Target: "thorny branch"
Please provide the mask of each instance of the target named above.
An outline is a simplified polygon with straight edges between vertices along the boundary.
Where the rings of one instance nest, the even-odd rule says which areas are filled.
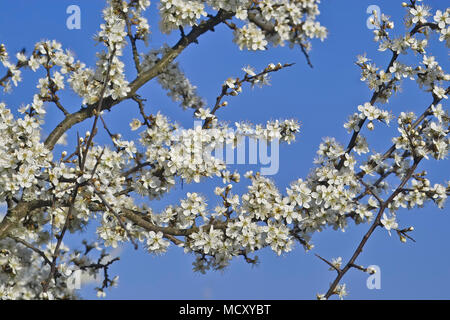
[[[381,222],[381,218],[385,210],[389,205],[401,191],[403,187],[409,180],[416,169],[422,158],[418,158],[420,159],[415,159],[413,164],[406,175],[402,180],[400,184],[387,200],[382,203],[375,219],[371,226],[364,236],[350,259],[344,267],[339,271],[337,276],[330,286],[327,292],[324,297],[326,299],[335,294],[337,294],[336,289],[340,281],[343,277],[351,268],[362,269],[355,266],[356,260],[363,250],[365,245],[377,227],[382,226]]]

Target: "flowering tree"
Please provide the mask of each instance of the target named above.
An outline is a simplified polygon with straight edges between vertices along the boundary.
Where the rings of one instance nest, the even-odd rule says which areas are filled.
[[[162,254],[173,244],[195,255],[194,270],[202,272],[226,268],[234,257],[241,256],[251,265],[257,262],[256,251],[269,247],[278,255],[291,251],[296,241],[307,250],[312,249],[311,236],[325,228],[346,229],[350,222],[369,224],[369,229],[346,263],[339,258],[330,261],[318,256],[338,274],[327,291],[317,298],[343,297],[348,293],[341,279],[351,268],[371,273],[375,270],[357,264],[357,259],[369,238],[378,227],[397,234],[404,243],[414,228],[401,228],[396,221],[396,213],[401,208],[421,207],[427,201],[433,201],[441,209],[450,191],[450,184],[431,183],[424,172],[417,172],[419,163],[430,158],[443,160],[448,152],[449,117],[442,104],[450,89],[446,85],[450,78],[427,49],[429,40],[450,44],[450,9],[434,11],[415,0],[403,4],[406,10],[405,33],[394,37],[388,33],[395,27],[387,16],[374,16],[375,38],[380,51],[387,51],[392,57],[387,66],[378,67],[365,56],[358,56],[356,64],[361,68],[362,78],[373,93],[370,100],[359,105],[344,125],[350,134],[349,142],[343,145],[333,138],[326,138],[319,148],[314,166],[307,177],[297,179],[284,191],[278,189],[272,180],[260,173],[247,172],[248,191],[241,195],[233,193],[233,184],[241,183],[239,172],[230,172],[224,159],[210,155],[211,150],[226,145],[237,148],[244,137],[273,143],[294,141],[300,127],[296,120],[270,121],[263,125],[254,125],[244,122],[231,125],[219,120],[218,111],[227,105],[226,97],[236,96],[247,86],[262,86],[268,83],[270,74],[288,68],[291,64],[271,64],[259,71],[245,67],[241,78],[230,78],[225,81],[214,104],[208,106],[174,60],[190,45],[219,25],[225,25],[234,33],[234,42],[243,50],[265,50],[287,44],[302,51],[309,65],[310,39],[326,39],[327,31],[317,20],[320,0],[160,0],[160,30],[167,34],[179,33],[179,41],[174,45],[140,52],[141,41],[147,44],[150,28],[144,13],[150,5],[149,0],[108,0],[103,13],[104,21],[95,39],[105,47],[99,52],[95,68],[88,67],[55,41],[40,41],[31,53],[18,52],[14,63],[4,44],[0,45],[0,60],[7,71],[0,81],[5,92],[10,92],[22,80],[22,70],[29,69],[41,75],[33,101],[18,109],[18,117],[4,103],[0,103],[1,152],[0,157],[0,200],[7,204],[7,213],[0,223],[0,296],[7,299],[76,298],[76,293],[68,281],[76,270],[91,275],[100,273],[105,277],[97,295],[103,296],[106,288],[117,282],[108,275],[108,267],[118,259],[108,258],[107,248],[129,241],[137,248],[141,244],[149,253]],[[383,153],[371,153],[363,132],[391,122],[395,115],[378,107],[387,103],[392,94],[399,91],[404,78],[416,81],[419,88],[430,94],[430,102],[421,115],[402,112],[396,117],[399,135],[392,139],[393,145]],[[150,115],[138,89],[155,78],[169,96],[198,120],[194,128],[184,129],[160,113]],[[213,209],[207,207],[204,195],[188,192],[184,198],[158,213],[151,208],[151,200],[161,198],[179,183],[201,183],[205,178],[220,177],[224,182],[214,190],[220,204]],[[141,115],[141,119],[129,119],[131,128],[141,136],[137,141],[127,141],[109,129],[103,113],[118,108],[125,100],[133,100]],[[85,250],[71,250],[63,241],[67,234],[85,230],[86,225],[95,224],[100,242],[83,242]],[[41,128],[50,107],[64,114],[64,120],[57,124],[45,139],[41,134]],[[83,106],[77,110],[68,109],[59,93],[69,87],[80,97]],[[84,121],[91,123],[91,130],[76,136],[66,135],[69,129]],[[126,55],[132,56],[136,77],[130,81],[124,76]],[[54,155],[53,148],[67,139],[76,142],[74,149]],[[111,138],[107,144],[95,139],[98,130],[105,130]],[[407,64],[400,58],[412,52],[416,62]],[[98,259],[92,256],[92,249],[102,250]]]

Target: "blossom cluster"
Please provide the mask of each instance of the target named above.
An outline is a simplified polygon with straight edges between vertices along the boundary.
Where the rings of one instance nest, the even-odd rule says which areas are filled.
[[[201,97],[200,98],[195,88],[181,70],[178,63],[170,63],[167,67],[158,77],[158,81],[162,88],[166,90],[169,97],[171,97],[173,101],[180,102],[183,109],[190,108],[197,109],[203,107],[205,103]],[[169,47],[165,46],[158,50],[153,50],[143,56],[142,63],[142,67],[144,71],[152,68],[159,60],[161,55],[167,53],[170,49]]]
[[[160,27],[163,32],[169,33],[180,28],[198,26],[201,22],[201,18],[207,16],[213,10],[219,11],[232,12],[243,26],[239,27],[234,24],[230,25],[234,30],[234,40],[241,49],[256,50],[265,50],[268,44],[283,45],[287,42],[291,45],[297,44],[309,49],[308,39],[316,38],[325,39],[328,31],[315,20],[320,13],[318,8],[319,0],[296,1],[281,0],[264,0],[260,1],[242,0],[225,1],[221,0],[190,0],[186,1],[178,0],[162,0],[159,5],[159,9],[161,17]]]
[[[68,286],[70,276],[78,269],[87,277],[107,269],[106,254],[103,250],[97,263],[86,255],[94,248],[116,248],[125,243],[142,244],[150,254],[163,254],[174,244],[195,255],[194,270],[223,269],[238,255],[253,265],[258,262],[256,251],[266,248],[280,255],[290,252],[298,242],[307,250],[313,249],[312,237],[326,228],[346,230],[350,223],[376,223],[390,233],[396,232],[403,243],[412,228],[401,229],[397,216],[400,209],[422,207],[428,200],[443,208],[450,189],[450,182],[430,182],[426,172],[416,173],[416,168],[423,159],[443,160],[448,156],[450,119],[445,108],[450,77],[430,51],[428,34],[433,33],[448,45],[450,11],[437,11],[431,20],[431,8],[415,4],[406,5],[408,33],[396,38],[388,35],[395,26],[388,16],[383,15],[375,35],[379,50],[391,52],[393,58],[384,70],[365,56],[359,56],[356,63],[361,70],[361,78],[372,92],[372,98],[357,105],[344,126],[352,136],[347,147],[332,136],[324,138],[318,148],[314,166],[305,178],[296,178],[282,191],[273,180],[257,172],[247,171],[242,180],[239,171],[232,172],[225,161],[211,152],[227,145],[236,148],[245,137],[269,142],[293,142],[301,127],[296,120],[269,120],[264,125],[240,121],[231,124],[221,121],[216,111],[229,104],[223,98],[242,94],[244,83],[261,86],[269,84],[269,74],[289,65],[270,64],[259,74],[247,65],[241,78],[230,77],[223,84],[215,105],[211,106],[199,96],[195,87],[172,58],[175,50],[166,45],[145,54],[136,54],[136,40],[147,41],[150,29],[144,13],[151,3],[147,0],[109,0],[103,13],[104,21],[95,39],[107,49],[98,53],[96,67],[90,69],[56,41],[39,41],[29,57],[19,52],[16,64],[11,63],[5,47],[0,45],[0,60],[8,73],[0,83],[7,91],[21,80],[23,67],[46,73],[38,81],[32,103],[18,107],[19,116],[0,102],[0,201],[7,204],[7,214],[0,222],[0,297],[9,299],[28,298],[76,298],[76,292]],[[222,21],[234,31],[236,43],[242,48],[261,51],[270,45],[297,44],[306,50],[311,38],[325,38],[326,30],[314,19],[319,15],[318,0],[291,1],[209,0],[162,0],[159,5],[161,17],[160,30],[166,33],[179,29],[184,40],[186,36],[183,28],[200,26],[213,10],[231,13],[241,27],[230,21]],[[104,145],[95,140],[98,126],[77,137],[73,150],[64,150],[58,155],[48,137],[43,143],[42,128],[49,106],[51,102],[64,113],[65,119],[55,130],[60,138],[74,124],[86,119],[81,116],[88,110],[95,119],[94,124],[101,121],[112,142]],[[149,73],[153,73],[164,90],[185,109],[191,109],[197,121],[193,128],[184,129],[160,112],[147,115],[143,101],[133,93]],[[140,138],[133,142],[111,132],[104,118],[104,110],[129,97],[138,103],[142,119],[133,119],[129,126]],[[413,81],[433,99],[421,116],[411,112],[395,112],[382,107],[398,91],[406,78]],[[189,192],[179,201],[157,212],[152,207],[152,201],[163,198],[179,183],[199,183],[209,178],[218,181],[213,200],[197,192]],[[393,146],[384,153],[369,148],[370,138],[363,135],[365,127],[372,134],[376,124],[395,125],[398,133],[392,140]],[[94,224],[99,243],[86,245],[84,251],[68,248],[62,240],[65,233],[82,231]],[[69,86],[90,108],[71,113],[65,109],[58,94]],[[138,77],[130,83],[125,76],[125,64],[121,61],[129,39]],[[346,284],[338,284],[331,292],[342,298],[348,294]],[[103,287],[98,289],[98,296],[105,296],[105,286],[113,286],[118,281],[105,278]],[[329,263],[332,270],[340,269],[343,264],[342,257]],[[234,193],[237,183],[248,183],[244,194]],[[419,58],[414,63],[402,57],[410,52]],[[93,107],[106,97],[109,103],[102,109]]]

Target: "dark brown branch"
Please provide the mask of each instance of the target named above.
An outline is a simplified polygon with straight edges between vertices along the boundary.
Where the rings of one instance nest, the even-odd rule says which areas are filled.
[[[92,185],[92,186],[94,189],[95,194],[100,198],[102,202],[114,216],[118,222],[121,227],[126,233],[130,240],[134,246],[135,250],[139,249],[138,248],[138,246],[130,232],[126,227],[123,222],[121,217],[115,212],[114,208],[110,205],[99,191]]]
[[[31,244],[17,237],[9,235],[8,237],[19,243],[32,250],[41,256],[44,260],[46,264],[51,265],[51,262],[44,252]]]
[[[129,17],[127,13],[124,13],[124,18],[126,22],[127,31],[127,35],[130,41],[132,49],[132,53],[135,66],[138,76],[141,71],[141,68],[139,58],[139,54],[137,50],[136,42],[137,38],[133,35],[132,30],[131,23]]]
[[[350,153],[356,144],[357,138],[362,129],[365,122],[366,118],[359,120],[358,126],[359,130],[353,132],[352,136],[344,154],[342,155],[340,160],[336,168],[340,170],[344,164],[345,160],[345,154]],[[394,80],[393,78],[388,84],[383,86],[379,91],[374,92],[370,100],[370,104],[373,105],[377,100],[381,93],[388,89]],[[428,23],[426,24],[418,24],[409,32],[409,36],[412,36],[418,32],[424,27],[429,27],[434,29],[438,26],[433,23]],[[389,73],[389,70],[400,55],[396,52],[393,52],[393,55],[384,73]]]
[[[123,101],[130,98],[135,95],[136,91],[149,81],[157,76],[164,71],[169,64],[185,49],[191,44],[197,41],[198,37],[212,29],[219,24],[232,17],[233,17],[234,13],[220,10],[216,16],[204,21],[197,26],[193,27],[190,33],[183,38],[179,40],[177,44],[162,57],[153,67],[148,70],[141,72],[135,80],[130,83],[130,93],[125,97],[114,100],[110,97],[106,98],[100,110],[108,110]],[[45,141],[46,148],[52,150],[59,139],[66,131],[75,125],[95,115],[95,110],[97,110],[99,103],[98,104],[89,105],[89,106],[67,116],[50,134]]]
[[[341,270],[330,262],[319,255],[317,254],[314,255],[319,258],[319,259],[323,261],[327,264],[339,274],[341,273]]]
[[[335,290],[343,276],[348,272],[350,268],[354,267],[356,260],[363,250],[365,245],[377,227],[381,225],[381,219],[383,214],[385,210],[388,206],[402,190],[404,186],[409,180],[416,169],[422,158],[415,160],[411,168],[410,168],[400,184],[387,200],[383,202],[383,204],[380,208],[378,213],[374,221],[369,229],[366,233],[353,254],[351,258],[341,271],[337,276],[330,286],[326,294],[324,295],[327,300],[331,295],[335,294]]]

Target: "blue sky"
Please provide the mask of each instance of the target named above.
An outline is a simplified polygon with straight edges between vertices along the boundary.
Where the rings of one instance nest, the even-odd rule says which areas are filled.
[[[270,62],[297,63],[292,67],[274,74],[270,86],[262,89],[244,89],[243,95],[228,99],[229,106],[219,111],[219,118],[229,121],[249,120],[255,123],[281,118],[296,118],[302,123],[301,132],[294,144],[280,146],[280,171],[273,178],[282,191],[295,178],[306,177],[312,165],[316,150],[323,137],[333,136],[346,145],[350,137],[342,125],[357,107],[370,99],[371,93],[361,81],[359,69],[354,63],[357,55],[365,53],[384,69],[391,57],[389,53],[378,52],[371,31],[366,26],[367,15],[366,10],[369,5],[378,5],[383,13],[393,17],[396,27],[394,35],[404,31],[402,21],[405,12],[400,1],[384,0],[329,0],[320,5],[321,14],[318,20],[329,29],[329,36],[324,42],[314,41],[310,55],[314,68],[308,68],[300,49],[274,48],[264,52],[241,51],[232,41],[232,33],[224,26],[219,26],[215,32],[203,35],[197,44],[191,45],[177,60],[200,94],[211,104],[219,93],[221,84],[230,76],[242,76],[241,68],[249,64],[260,70]],[[340,256],[348,260],[369,225],[351,225],[346,232],[327,230],[312,237],[316,248],[307,253],[298,245],[290,254],[279,257],[267,249],[258,254],[262,263],[253,268],[237,258],[225,272],[210,272],[204,275],[191,272],[193,256],[184,254],[179,248],[173,248],[164,256],[153,256],[145,253],[143,247],[136,251],[127,245],[122,248],[121,260],[111,267],[111,273],[120,275],[119,287],[106,292],[109,299],[314,299],[317,292],[325,292],[335,275],[326,265],[315,257],[314,252],[329,259]],[[373,235],[357,262],[362,265],[378,265],[381,269],[381,290],[369,290],[366,286],[367,274],[353,270],[343,278],[353,299],[450,299],[450,254],[448,250],[448,209],[441,210],[430,204],[419,210],[401,211],[397,217],[401,227],[415,226],[413,237],[418,241],[401,244],[397,237],[380,229]],[[37,41],[44,39],[55,39],[76,53],[77,58],[92,66],[95,62],[95,53],[100,47],[95,47],[92,37],[99,29],[104,1],[49,0],[33,1],[0,1],[0,42],[5,43],[10,55],[25,47],[29,53]],[[160,111],[187,128],[193,124],[192,112],[183,111],[177,104],[172,102],[154,80],[140,89],[139,94],[148,99],[147,110],[153,113]],[[430,95],[420,92],[414,82],[406,81],[403,86],[403,92],[391,98],[390,104],[382,107],[397,115],[402,111],[422,112],[431,101]],[[129,130],[128,122],[138,115],[135,103],[125,102],[104,117],[114,132],[123,132],[124,137],[131,139],[135,137]],[[0,94],[0,99],[14,110],[31,99],[38,74],[27,71],[22,75],[26,80],[9,95]],[[214,179],[203,184],[179,187],[163,199],[150,204],[157,210],[176,201],[188,191],[202,192],[208,196],[212,208],[217,201],[212,196],[212,190],[219,182]],[[161,36],[157,29],[156,1],[152,1],[151,9],[147,14],[152,32],[148,48],[139,47],[145,52],[164,43],[175,44],[179,35]],[[384,152],[391,144],[390,138],[396,134],[395,126],[384,128],[378,125],[375,132],[366,134],[373,150]],[[440,162],[430,161],[421,163],[419,170],[429,170],[431,182],[442,182],[450,176],[448,159]],[[71,3],[81,7],[81,30],[66,29],[66,9]],[[431,52],[446,70],[449,66],[448,51],[442,43],[430,47]],[[74,93],[68,91],[63,97],[64,103],[72,113],[80,107],[80,101]],[[58,112],[48,112],[44,131],[49,132],[62,118]],[[83,298],[96,298],[92,284],[80,291]],[[130,81],[136,76],[128,54],[124,59],[128,63],[127,74]],[[434,9],[445,8],[446,0],[427,1]],[[90,121],[75,127],[70,133],[83,132],[92,125]],[[242,183],[234,191],[243,194],[247,186]],[[76,235],[69,240],[76,246],[80,236]],[[414,56],[406,56],[400,61],[415,61]],[[107,142],[105,135],[100,133],[98,142]],[[244,172],[250,167],[236,166],[239,171]],[[94,238],[92,231],[87,237]]]

